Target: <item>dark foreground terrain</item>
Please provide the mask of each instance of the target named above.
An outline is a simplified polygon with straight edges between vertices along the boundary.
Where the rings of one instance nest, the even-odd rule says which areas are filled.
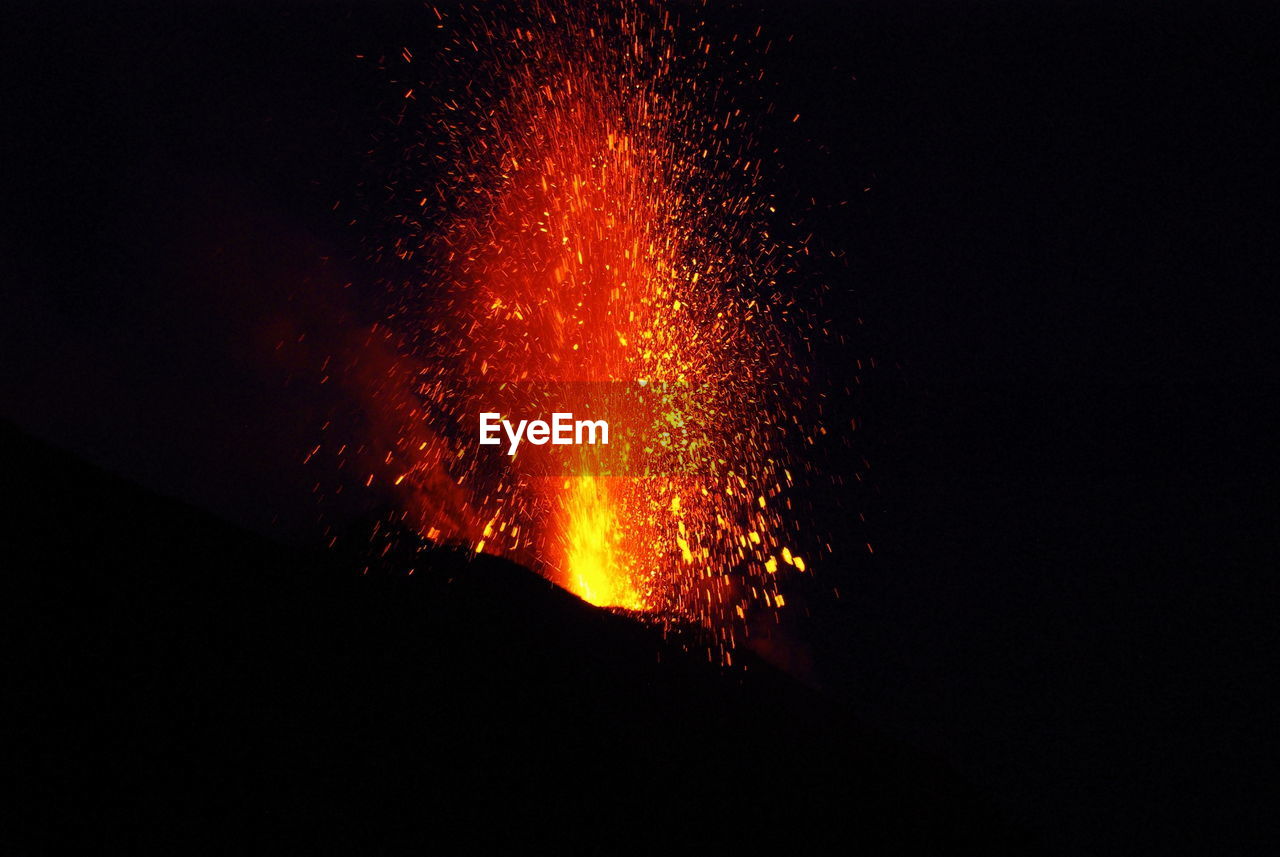
[[[294,849],[360,853],[411,846],[466,847],[494,839],[586,845],[603,852],[831,845],[884,853],[1027,853],[1032,850],[965,785],[936,764],[853,725],[841,709],[759,662],[728,675],[642,624],[586,605],[524,569],[496,560],[443,553],[412,577],[360,576],[335,556],[298,553],[233,528],[199,511],[158,497],[6,428],[2,443],[6,479],[24,500],[6,518],[8,550],[25,556],[8,574],[20,616],[15,659],[24,832],[47,851],[58,845],[93,843],[229,850]]]

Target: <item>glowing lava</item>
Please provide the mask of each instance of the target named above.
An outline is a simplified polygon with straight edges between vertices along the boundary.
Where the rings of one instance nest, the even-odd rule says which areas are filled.
[[[563,542],[560,549],[567,564],[562,578],[569,589],[593,604],[640,610],[646,608],[646,602],[632,584],[633,571],[621,542],[621,523],[618,507],[605,480],[591,474],[566,480],[558,509],[561,518],[555,528]]]
[[[396,459],[408,462],[401,477],[421,532],[438,541],[463,541],[478,551],[512,555],[594,604],[671,613],[700,621],[730,647],[747,609],[782,605],[775,581],[779,565],[803,568],[787,513],[796,449],[810,430],[799,415],[806,376],[797,354],[803,335],[776,280],[788,257],[765,227],[772,199],[757,189],[763,159],[751,154],[746,112],[726,102],[727,76],[708,58],[738,56],[742,44],[715,44],[696,21],[682,21],[662,7],[609,1],[577,7],[551,3],[470,13],[461,22],[445,21],[455,39],[444,52],[448,85],[408,85],[395,121],[404,156],[383,185],[392,195],[374,213],[395,235],[375,256],[393,256],[421,273],[395,280],[385,326],[412,371],[419,407],[407,407]],[[631,427],[606,450],[575,448],[552,472],[526,454],[482,456],[475,445],[475,413],[540,403],[548,414],[565,395],[604,398]],[[440,512],[442,476],[466,493],[466,511]],[[410,73],[414,55],[406,48],[393,66]]]

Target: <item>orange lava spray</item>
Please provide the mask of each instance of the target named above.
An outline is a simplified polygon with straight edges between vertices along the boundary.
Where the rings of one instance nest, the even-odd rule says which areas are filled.
[[[445,523],[437,501],[413,506],[419,530],[434,540],[463,542],[477,551],[512,556],[594,604],[685,617],[712,629],[726,650],[734,644],[747,610],[784,606],[775,581],[780,570],[806,570],[788,510],[807,428],[801,415],[807,376],[801,357],[804,332],[777,282],[790,254],[768,234],[772,197],[759,189],[764,160],[751,152],[750,113],[732,105],[711,60],[743,50],[737,40],[719,44],[663,6],[618,2],[534,3],[521,10],[485,8],[453,20],[439,13],[453,39],[441,56],[452,70],[447,88],[424,83],[406,88],[396,126],[415,139],[387,184],[395,241],[382,248],[419,272],[394,284],[394,306],[383,325],[414,370],[413,391],[422,405],[405,410],[405,420],[430,423],[427,441],[406,425],[401,480],[410,497],[434,497],[442,474],[467,493],[467,527]],[[549,475],[514,457],[479,456],[471,419],[477,407],[510,391],[547,389],[549,385],[643,387],[651,413],[634,418],[648,428],[602,467],[599,447],[571,447],[561,470]],[[431,105],[422,116],[409,108],[419,97]]]

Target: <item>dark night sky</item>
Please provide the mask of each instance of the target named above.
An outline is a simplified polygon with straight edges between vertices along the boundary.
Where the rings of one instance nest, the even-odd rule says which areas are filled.
[[[823,581],[840,585],[843,598],[813,601],[814,621],[794,632],[813,655],[818,681],[870,723],[948,761],[1036,836],[1065,853],[1259,852],[1259,783],[1275,766],[1261,749],[1273,612],[1254,590],[1276,566],[1269,446],[1254,436],[1276,384],[1273,324],[1264,306],[1274,279],[1276,220],[1263,180],[1275,138],[1264,72],[1274,56],[1274,12],[1259,4],[777,3],[761,12],[717,12],[796,37],[769,54],[780,111],[803,119],[781,135],[780,187],[817,203],[803,215],[822,246],[848,251],[826,309],[852,338],[846,358],[877,358],[852,409],[863,425],[853,447],[871,462],[872,487],[825,513],[841,549]],[[287,542],[317,541],[311,473],[299,462],[319,418],[353,404],[306,381],[305,354],[281,359],[273,343],[302,329],[333,335],[334,319],[370,319],[356,238],[330,206],[363,177],[366,141],[380,126],[381,79],[353,57],[422,42],[426,18],[412,7],[299,4],[9,12],[4,139],[0,415],[111,470]],[[850,527],[850,506],[868,522]]]

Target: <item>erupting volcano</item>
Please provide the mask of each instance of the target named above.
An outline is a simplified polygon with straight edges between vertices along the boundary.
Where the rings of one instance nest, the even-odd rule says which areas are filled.
[[[375,332],[397,354],[396,367],[376,394],[395,413],[397,432],[385,458],[405,499],[406,519],[426,539],[516,558],[593,604],[681,617],[711,628],[723,653],[733,647],[752,609],[783,607],[776,576],[786,569],[805,571],[792,494],[809,471],[798,454],[820,428],[806,405],[808,325],[780,281],[799,252],[770,234],[774,198],[761,187],[766,160],[752,149],[751,118],[770,108],[734,106],[734,85],[754,76],[744,58],[764,55],[755,37],[717,39],[661,6],[617,2],[576,5],[549,3],[438,16],[451,41],[439,58],[446,71],[426,75],[411,50],[377,60],[399,89],[393,130],[379,145],[397,147],[399,157],[365,204],[379,234],[371,258],[397,266],[387,279],[388,309]],[[608,446],[564,446],[553,468],[522,450],[513,457],[476,444],[476,417],[480,411],[563,410],[568,398],[627,421]]]

